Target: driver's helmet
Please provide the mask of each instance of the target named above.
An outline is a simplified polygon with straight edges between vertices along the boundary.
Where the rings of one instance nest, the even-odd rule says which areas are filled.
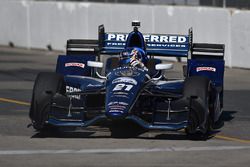
[[[128,48],[122,51],[120,55],[121,63],[125,65],[125,64],[129,64],[131,61],[131,59],[135,59],[141,61],[139,62],[146,63],[147,61],[147,57],[145,51],[143,49],[135,47],[131,48]]]

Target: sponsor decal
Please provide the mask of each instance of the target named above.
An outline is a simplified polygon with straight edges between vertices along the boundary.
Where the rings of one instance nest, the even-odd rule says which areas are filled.
[[[87,87],[100,87],[104,85],[98,84],[94,85],[92,84],[88,84]]]
[[[132,68],[130,67],[124,66],[126,67],[119,67],[115,69],[118,70],[128,69],[128,70]]]
[[[110,102],[108,105],[108,109],[109,107],[110,112],[118,112],[123,113],[126,108],[128,105],[128,103],[122,102],[118,102],[114,101],[116,102]]]
[[[117,95],[128,95],[128,93],[126,92],[115,92],[112,94]],[[114,90],[113,89],[113,91],[114,91]]]
[[[126,84],[122,83],[118,84],[113,88],[113,91],[129,91],[133,88],[133,85]],[[121,92],[123,93],[125,92]]]
[[[128,103],[115,101],[113,102],[109,102],[108,107],[110,111],[108,112],[115,112],[124,113],[124,111],[128,105]]]
[[[188,37],[179,35],[154,35],[146,34],[142,36],[144,36],[144,40],[148,43],[184,43],[188,42]],[[116,41],[116,43],[113,43],[111,42],[107,44],[116,44],[118,46],[122,46],[126,44],[122,43],[119,43],[119,41],[121,42],[125,42],[127,40],[128,34],[107,34],[107,41]]]
[[[128,104],[129,103],[114,101],[116,102],[109,102],[108,106],[109,104],[109,106],[112,105],[123,105],[127,106]]]
[[[65,63],[65,67],[77,67],[84,68],[85,66],[86,65],[82,63],[72,62],[68,62],[70,63]]]
[[[188,47],[184,44],[182,44],[176,43],[178,44],[174,44],[170,43],[172,44],[160,43],[146,43],[147,47],[150,48],[158,47],[169,48],[185,48]],[[118,47],[116,46],[120,47],[124,47],[125,45],[125,43],[117,42],[107,42],[106,45],[106,47]]]
[[[180,48],[186,48],[187,46],[186,45],[174,44],[156,44],[152,43],[154,44],[147,44],[148,47],[164,47],[169,48],[170,47],[175,48],[173,47]]]
[[[118,110],[110,110],[109,113],[124,113],[124,111]]]
[[[212,67],[197,67],[196,70],[198,72],[203,71],[207,71],[216,72],[216,68]]]
[[[113,93],[115,94],[110,97],[115,98],[125,98],[129,99],[130,98],[126,95],[121,94],[117,94]]]
[[[185,36],[169,35],[144,35],[144,38],[146,42],[150,42],[163,43],[183,43],[187,42],[187,38]]]
[[[126,41],[126,40],[128,36],[128,34],[108,34],[107,40],[110,41],[114,40],[117,41]]]
[[[135,79],[128,77],[121,77],[114,79],[112,82],[112,84],[121,83],[127,83],[135,85],[137,85],[137,81]]]
[[[66,86],[66,91],[67,93],[76,92],[81,92],[81,89],[69,86]],[[81,97],[80,95],[71,95],[68,97],[74,98],[79,100]]]
[[[125,43],[113,42],[108,42],[107,41],[106,46],[112,47],[110,46],[120,46],[124,47],[125,45]]]
[[[140,68],[137,69],[136,71],[131,68],[125,67],[120,67],[120,69],[119,67],[115,73],[116,76],[130,77],[135,76],[139,76],[140,74],[137,70],[140,70]]]
[[[124,77],[128,77],[133,76],[133,70],[131,69],[126,69],[128,70],[120,71],[120,75]]]
[[[113,105],[108,107],[111,109],[118,109],[123,110],[127,107],[119,105],[118,105]]]

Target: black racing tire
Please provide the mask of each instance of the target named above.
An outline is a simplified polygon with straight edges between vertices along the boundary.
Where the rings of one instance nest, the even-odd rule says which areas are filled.
[[[191,76],[193,77],[189,77],[185,80],[183,93],[186,98],[190,100],[190,98],[195,98],[198,100],[190,101],[194,104],[190,104],[189,112],[188,125],[186,129],[185,130],[187,134],[187,135],[197,137],[205,137],[209,134],[210,128],[211,119],[210,114],[210,102],[211,82],[207,77],[199,76]],[[203,125],[202,129],[199,129],[202,131],[197,131],[197,130],[201,124]]]
[[[33,125],[34,129],[41,131],[47,128],[48,127],[46,123],[48,119],[48,114],[50,110],[51,106],[52,99],[53,97],[56,93],[65,94],[66,90],[66,88],[63,76],[53,72],[42,72],[37,75],[37,76],[34,84],[32,96],[31,105],[29,115]]]

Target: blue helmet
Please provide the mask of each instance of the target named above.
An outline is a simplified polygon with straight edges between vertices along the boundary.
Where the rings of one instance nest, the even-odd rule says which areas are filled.
[[[146,63],[148,58],[147,57],[147,56],[144,50],[140,48],[134,47],[132,48],[128,48],[122,51],[120,57],[121,55],[121,60],[122,64],[126,64],[130,63],[131,58],[132,59],[136,59],[142,62],[142,63]]]

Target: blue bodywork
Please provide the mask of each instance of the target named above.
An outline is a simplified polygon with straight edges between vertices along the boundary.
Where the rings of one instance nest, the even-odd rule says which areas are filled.
[[[144,86],[147,79],[146,77],[146,73],[147,72],[142,69],[138,68],[124,67],[120,67],[120,68],[115,69],[111,72],[108,75],[108,77],[106,83],[106,93],[105,112],[108,117],[115,118],[124,118],[129,115],[129,111],[130,112],[138,97],[139,93]],[[128,74],[124,76],[123,75],[131,72],[131,74]]]
[[[138,67],[124,66],[118,65],[114,68],[109,67],[114,62],[109,59],[107,60],[106,71],[106,78],[97,78],[95,75],[95,69],[87,66],[87,61],[94,61],[99,54],[118,54],[125,48],[134,47],[138,47],[144,50],[148,55],[150,60],[153,60],[157,64],[162,62],[151,57],[155,55],[162,56],[187,57],[187,66],[186,77],[197,76],[205,76],[211,80],[213,89],[213,95],[216,101],[220,101],[221,107],[223,103],[223,95],[224,59],[214,59],[210,57],[202,59],[197,58],[192,58],[192,35],[147,34],[143,34],[137,30],[135,30],[128,34],[122,33],[105,33],[99,34],[99,53],[94,52],[83,53],[76,55],[62,55],[58,57],[56,72],[63,75],[66,86],[67,95],[56,95],[53,100],[53,105],[49,116],[48,123],[57,126],[63,126],[86,127],[94,124],[102,120],[117,120],[121,119],[134,121],[144,128],[149,129],[176,130],[186,128],[188,124],[188,111],[187,106],[188,102],[183,98],[183,88],[185,83],[185,79],[170,80],[164,77],[157,79],[153,79],[152,70],[158,71],[154,69],[146,70]],[[215,121],[219,119],[220,113],[215,115]]]
[[[87,61],[94,61],[95,59],[95,55],[91,54],[85,54],[84,56],[82,55],[66,55],[68,56],[63,55],[59,55],[57,61],[56,72],[63,75],[71,75],[86,76],[90,76],[91,74],[91,68],[87,66]],[[80,64],[77,64],[78,63]],[[81,65],[83,66],[80,66]]]
[[[224,60],[218,60],[204,59],[202,60],[188,60],[188,72],[189,76],[205,76],[209,78],[212,82],[213,86],[216,87],[223,86],[224,80]],[[203,70],[202,68],[203,66]],[[208,68],[205,68],[206,67]]]

